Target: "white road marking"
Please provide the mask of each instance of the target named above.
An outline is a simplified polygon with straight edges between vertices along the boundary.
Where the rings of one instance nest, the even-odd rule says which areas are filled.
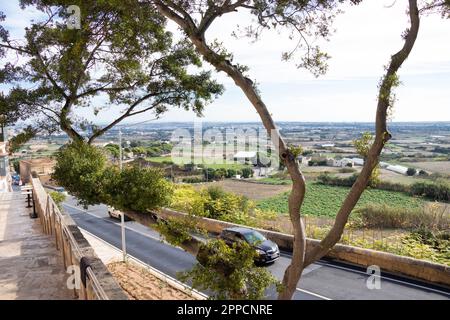
[[[383,278],[390,281],[400,283],[405,285],[410,286],[416,287],[424,290],[431,291],[448,296],[450,295],[448,292],[443,291],[436,289],[427,287],[412,283],[396,279],[381,275],[380,278],[383,279]],[[335,265],[326,263],[324,262],[315,262],[317,263],[326,266],[334,268],[361,274],[368,276],[370,276],[365,272],[353,269]]]
[[[313,296],[320,298],[324,300],[331,300],[333,299],[317,294],[312,292],[304,289],[298,288],[296,288],[296,290]]]

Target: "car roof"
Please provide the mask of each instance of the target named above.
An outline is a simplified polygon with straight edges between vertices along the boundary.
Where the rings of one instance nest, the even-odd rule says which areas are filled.
[[[247,228],[241,227],[229,227],[231,228],[226,228],[222,230],[225,231],[231,231],[237,233],[248,234],[246,233],[256,232],[255,230]]]

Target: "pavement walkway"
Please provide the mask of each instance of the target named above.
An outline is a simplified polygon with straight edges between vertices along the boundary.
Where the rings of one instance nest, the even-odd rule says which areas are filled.
[[[74,291],[67,288],[66,282],[69,275],[65,273],[61,252],[57,251],[53,236],[45,235],[38,219],[31,219],[29,215],[30,209],[26,208],[25,196],[18,192],[11,192],[7,193],[0,193],[0,300],[74,300]]]

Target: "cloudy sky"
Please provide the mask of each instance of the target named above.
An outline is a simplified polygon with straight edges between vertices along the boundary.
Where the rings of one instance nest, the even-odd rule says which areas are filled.
[[[308,71],[296,68],[294,62],[281,62],[281,53],[290,49],[295,44],[288,39],[286,34],[267,31],[258,43],[249,43],[248,39],[235,39],[230,35],[236,24],[245,25],[251,18],[244,12],[233,13],[216,21],[207,34],[208,41],[219,37],[235,57],[235,61],[250,67],[249,76],[258,82],[261,93],[276,121],[373,121],[376,107],[377,85],[390,56],[402,47],[401,33],[408,27],[408,18],[405,13],[407,0],[366,0],[358,6],[345,7],[345,13],[339,15],[334,24],[336,31],[331,40],[322,45],[331,56],[328,73],[316,79]],[[438,15],[422,17],[420,33],[413,51],[399,73],[402,84],[396,91],[398,100],[395,109],[393,121],[450,121],[450,20],[443,20]],[[226,92],[206,108],[204,121],[258,121],[258,116],[239,89],[224,74],[215,77],[226,86]],[[33,16],[33,11],[22,12],[15,1],[10,1],[1,8],[7,15],[6,27],[15,35],[21,34],[27,20]],[[174,110],[167,113],[160,121],[191,121],[195,119],[192,113],[178,110]],[[96,122],[106,122],[119,112],[101,112],[96,118],[87,112],[83,114]],[[129,119],[130,122],[142,121],[152,116],[148,115],[137,119]]]

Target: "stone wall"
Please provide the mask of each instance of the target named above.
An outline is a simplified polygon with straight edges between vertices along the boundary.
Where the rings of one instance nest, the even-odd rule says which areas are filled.
[[[88,242],[84,237],[76,224],[69,215],[61,212],[51,198],[45,191],[38,178],[30,178],[33,188],[33,196],[35,203],[36,211],[43,227],[45,233],[54,236],[57,249],[61,252],[66,270],[70,267],[74,271],[75,279],[78,284],[74,289],[74,293],[79,299],[86,300],[128,300],[127,296],[103,263],[97,256]]]

